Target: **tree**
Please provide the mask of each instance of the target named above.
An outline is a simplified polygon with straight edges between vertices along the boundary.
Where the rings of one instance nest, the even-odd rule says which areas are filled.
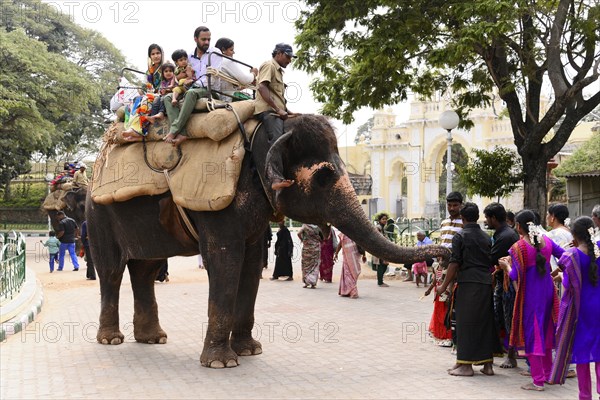
[[[560,176],[585,172],[600,171],[600,132],[595,132],[590,139],[586,142],[558,167],[553,171],[555,175]]]
[[[119,72],[125,65],[125,58],[113,45],[97,32],[80,27],[70,20],[69,16],[57,12],[55,8],[38,0],[14,0],[2,2],[2,17],[0,21],[1,48],[0,55],[9,59],[12,64],[0,63],[0,134],[0,189],[9,190],[8,182],[17,175],[28,171],[29,160],[33,153],[43,154],[47,158],[62,157],[83,151],[96,152],[99,140],[105,129],[109,102],[117,85]],[[23,47],[14,47],[12,40],[17,40]]]
[[[577,123],[600,103],[599,66],[600,3],[594,0],[423,0],[401,1],[379,0],[304,0],[310,8],[295,22],[299,33],[296,38],[299,48],[297,65],[309,73],[319,73],[321,77],[310,83],[317,100],[324,103],[322,113],[350,122],[354,111],[364,106],[378,108],[407,99],[410,90],[426,97],[440,91],[450,94],[453,105],[463,118],[462,127],[470,125],[465,118],[472,108],[489,104],[494,92],[505,102],[516,145],[524,167],[524,206],[538,210],[543,215],[546,209],[546,162],[563,147]],[[543,114],[543,89],[545,85],[551,89],[551,102]]]
[[[374,122],[374,117],[370,117],[367,121],[357,128],[357,132],[354,140],[355,144],[358,144],[361,140],[361,136],[370,140],[371,130],[373,126]]]
[[[9,33],[0,28],[0,41],[3,45],[0,51],[0,153],[2,157],[0,176],[0,188],[5,189],[5,199],[9,196],[10,187],[9,182],[19,174],[29,170],[29,160],[33,152],[51,148],[58,138],[61,126],[68,124],[65,115],[78,115],[87,113],[89,104],[100,101],[86,91],[87,83],[84,75],[79,67],[66,61],[62,56],[48,52],[44,43],[27,37],[22,30],[16,30]],[[72,101],[69,93],[80,93],[78,101]]]
[[[451,157],[453,167],[451,171],[452,179],[452,191],[457,191],[461,193],[467,193],[467,186],[461,174],[460,175],[461,168],[467,165],[469,161],[469,157],[463,146],[456,142],[451,149],[452,154]],[[447,153],[444,153],[442,160],[442,170],[439,179],[439,201],[442,213],[446,213],[446,200],[447,174]]]
[[[476,158],[471,158],[467,165],[458,168],[458,171],[467,188],[467,193],[472,196],[476,194],[486,197],[493,198],[497,197],[499,203],[501,197],[505,196],[513,192],[521,185],[523,177],[521,162],[514,151],[506,148],[496,146],[492,151],[480,149],[473,149]]]

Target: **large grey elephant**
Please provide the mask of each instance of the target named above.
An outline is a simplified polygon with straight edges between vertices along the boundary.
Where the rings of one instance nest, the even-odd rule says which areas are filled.
[[[200,360],[203,366],[217,368],[238,366],[238,356],[262,354],[261,344],[252,338],[255,303],[262,267],[263,252],[262,239],[269,220],[276,214],[284,214],[295,220],[320,225],[326,232],[328,223],[335,226],[369,252],[390,262],[408,263],[432,257],[448,258],[448,250],[441,246],[410,248],[397,247],[377,232],[364,213],[357,199],[343,162],[339,157],[335,132],[327,120],[322,116],[304,115],[287,121],[285,134],[273,144],[264,132],[257,132],[252,149],[244,157],[236,195],[232,203],[222,211],[204,212],[187,211],[200,237],[200,243],[195,243],[174,232],[171,223],[176,217],[165,218],[171,198],[169,194],[137,197],[125,202],[102,205],[94,203],[88,195],[86,208],[92,257],[99,276],[101,288],[101,311],[97,341],[106,344],[121,344],[124,337],[119,328],[119,291],[125,265],[129,270],[134,298],[134,338],[140,343],[165,343],[167,336],[159,324],[153,281],[163,260],[168,257],[201,253],[207,267],[209,280],[208,327]],[[294,184],[276,195],[271,189],[271,181],[282,178],[295,180]],[[265,173],[266,165],[274,166]]]

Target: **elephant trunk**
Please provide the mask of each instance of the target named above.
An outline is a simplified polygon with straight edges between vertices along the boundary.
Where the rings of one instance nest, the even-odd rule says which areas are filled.
[[[394,244],[382,235],[368,219],[359,203],[353,188],[347,175],[343,175],[335,185],[334,196],[332,196],[332,205],[337,212],[332,212],[331,224],[341,231],[365,250],[377,257],[389,262],[400,264],[408,264],[425,261],[428,257],[436,257],[444,262],[448,261],[450,253],[446,247],[438,245],[433,245],[417,247],[401,247]]]

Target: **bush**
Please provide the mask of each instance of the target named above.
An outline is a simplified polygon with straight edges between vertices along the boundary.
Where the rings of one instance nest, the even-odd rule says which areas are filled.
[[[17,182],[11,184],[11,189],[10,198],[6,200],[4,198],[0,198],[0,207],[17,208],[33,208],[40,207],[47,194],[48,186],[45,182]]]

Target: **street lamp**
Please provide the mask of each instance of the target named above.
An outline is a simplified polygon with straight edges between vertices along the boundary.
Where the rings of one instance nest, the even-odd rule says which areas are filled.
[[[452,144],[452,133],[451,131],[457,127],[459,122],[459,117],[457,113],[453,110],[449,110],[442,113],[439,119],[439,123],[441,127],[447,131],[447,175],[446,194],[448,195],[452,190],[451,152]]]

